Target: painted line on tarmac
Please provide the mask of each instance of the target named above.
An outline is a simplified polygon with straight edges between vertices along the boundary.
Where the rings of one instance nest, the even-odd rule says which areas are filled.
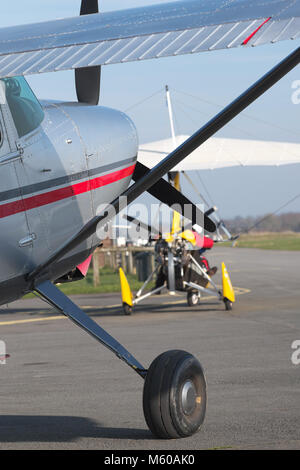
[[[32,319],[16,320],[0,322],[0,326],[11,326],[15,325],[40,322],[67,319],[68,317],[63,314],[59,316],[55,316],[41,317]],[[236,296],[244,295],[252,291],[249,289],[238,287],[234,287],[235,292]],[[187,303],[185,297],[184,299],[174,301],[164,302],[160,305],[174,305]],[[101,307],[103,309],[109,309],[121,307],[121,304],[115,304],[113,305],[109,305]],[[81,308],[84,310],[88,310],[97,309],[97,306],[83,306],[79,308]],[[202,299],[207,300],[216,299],[216,296],[203,296]],[[175,294],[179,297],[183,297],[181,295]],[[169,297],[169,295],[164,295],[164,297]]]
[[[60,316],[42,317],[33,319],[29,319],[19,320],[8,321],[0,322],[0,326],[8,326],[22,324],[33,323],[37,322],[46,321],[56,320],[68,318],[62,315]]]

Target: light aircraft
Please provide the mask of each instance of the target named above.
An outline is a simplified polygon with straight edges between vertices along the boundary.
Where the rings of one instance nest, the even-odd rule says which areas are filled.
[[[159,438],[177,438],[191,435],[198,430],[204,419],[206,407],[206,388],[203,370],[198,360],[187,352],[175,350],[164,353],[155,359],[148,370],[119,343],[90,318],[54,285],[65,274],[76,277],[77,270],[86,272],[86,261],[101,241],[96,235],[96,230],[104,226],[110,218],[147,191],[165,203],[189,204],[188,200],[162,178],[191,153],[268,90],[300,62],[300,46],[295,50],[151,170],[136,161],[138,142],[136,130],[130,119],[121,112],[98,106],[100,85],[100,66],[137,60],[233,47],[246,47],[300,37],[300,0],[239,0],[227,2],[220,0],[189,0],[100,14],[97,0],[82,0],[81,16],[35,24],[0,29],[0,120],[1,132],[0,165],[1,192],[0,219],[1,268],[0,281],[0,303],[4,304],[33,291],[111,350],[144,379],[143,407],[149,429]],[[78,103],[39,102],[23,77],[30,74],[57,71],[75,69]],[[192,224],[204,216],[204,228],[212,233],[216,225],[193,205]],[[97,209],[101,204],[106,206],[98,214]]]
[[[181,214],[174,210],[169,233],[164,233],[154,226],[149,225],[127,214],[123,216],[131,223],[135,224],[139,231],[142,229],[149,234],[149,242],[155,242],[155,265],[153,270],[149,275],[142,286],[135,295],[132,294],[129,283],[122,268],[119,268],[121,290],[123,310],[126,315],[131,315],[133,307],[151,296],[159,294],[166,288],[169,294],[173,295],[177,292],[186,292],[188,306],[196,306],[200,301],[202,294],[208,294],[223,302],[226,310],[231,310],[235,301],[234,290],[225,263],[222,263],[222,290],[217,286],[212,278],[216,271],[216,267],[210,268],[208,261],[202,254],[213,247],[214,241],[210,238],[203,235],[202,231],[198,232],[197,227],[184,224],[184,220]],[[228,240],[236,240],[238,236],[233,237],[221,221],[217,221],[215,241],[225,241],[221,233],[224,229],[229,235]],[[180,172],[169,174],[169,180],[178,191],[180,191]],[[156,283],[153,289],[146,291],[149,284],[156,276]],[[205,216],[211,216],[217,208],[212,207],[205,212]]]
[[[161,218],[160,209],[156,215],[155,224],[150,225],[127,214],[122,217],[137,227],[139,234],[141,229],[148,238],[149,243],[155,242],[155,263],[154,268],[136,294],[132,294],[129,283],[121,266],[119,271],[123,311],[127,315],[131,315],[134,306],[154,295],[160,294],[162,290],[167,289],[169,294],[175,295],[176,291],[186,292],[188,306],[194,306],[199,304],[202,293],[211,295],[224,302],[226,310],[231,310],[235,299],[234,290],[225,263],[222,263],[222,291],[215,283],[212,278],[215,273],[215,268],[211,269],[207,260],[201,255],[208,249],[212,249],[214,242],[235,241],[239,236],[232,236],[223,222],[218,216],[216,206],[210,207],[203,195],[199,193],[198,189],[185,171],[172,171],[168,176],[169,182],[180,192],[180,176],[183,175],[207,209],[204,215],[209,216],[213,215],[215,219],[216,229],[212,239],[203,235],[202,227],[186,226],[182,215],[174,209],[171,226],[165,234],[159,224]],[[190,136],[176,136],[174,122],[173,109],[169,87],[165,86],[166,98],[170,123],[171,139],[153,142],[140,146],[137,161],[145,163],[147,167],[152,167],[175,149],[178,143],[184,143]],[[193,170],[208,164],[212,168],[238,164],[240,159],[234,162],[230,151],[229,162],[223,144],[220,149],[206,152],[203,145],[178,165],[185,169]],[[147,291],[148,286],[156,276],[155,287]],[[274,162],[274,154],[268,160]],[[211,138],[207,144],[214,140],[219,140]],[[233,147],[237,140],[232,140]],[[258,143],[258,150],[262,150]],[[253,161],[253,157],[247,160]]]

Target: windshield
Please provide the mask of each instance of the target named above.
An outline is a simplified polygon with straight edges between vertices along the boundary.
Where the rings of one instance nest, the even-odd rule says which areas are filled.
[[[14,77],[0,80],[5,84],[5,96],[13,118],[19,137],[22,137],[36,129],[41,123],[44,117],[44,113],[41,106],[24,77]]]

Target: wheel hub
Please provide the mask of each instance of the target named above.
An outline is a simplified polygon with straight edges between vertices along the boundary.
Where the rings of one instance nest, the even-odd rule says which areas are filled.
[[[196,405],[196,401],[197,395],[195,387],[192,381],[190,380],[189,380],[184,383],[181,396],[183,412],[187,415],[191,415],[195,409]]]

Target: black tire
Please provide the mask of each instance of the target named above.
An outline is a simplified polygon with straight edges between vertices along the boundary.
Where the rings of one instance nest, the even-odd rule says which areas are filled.
[[[233,303],[226,298],[224,298],[224,302],[226,311],[231,311],[233,308]]]
[[[151,432],[158,438],[171,439],[191,436],[198,431],[205,418],[206,406],[206,384],[203,370],[198,360],[192,355],[184,351],[176,350],[164,352],[154,360],[149,369],[145,380],[143,398],[143,406],[145,419]]]
[[[195,292],[188,292],[187,295],[187,300],[188,306],[193,307],[191,306],[196,306],[199,302],[199,298],[197,293]]]
[[[127,304],[128,303],[123,303],[123,310],[125,315],[131,315],[132,313],[132,307]]]

